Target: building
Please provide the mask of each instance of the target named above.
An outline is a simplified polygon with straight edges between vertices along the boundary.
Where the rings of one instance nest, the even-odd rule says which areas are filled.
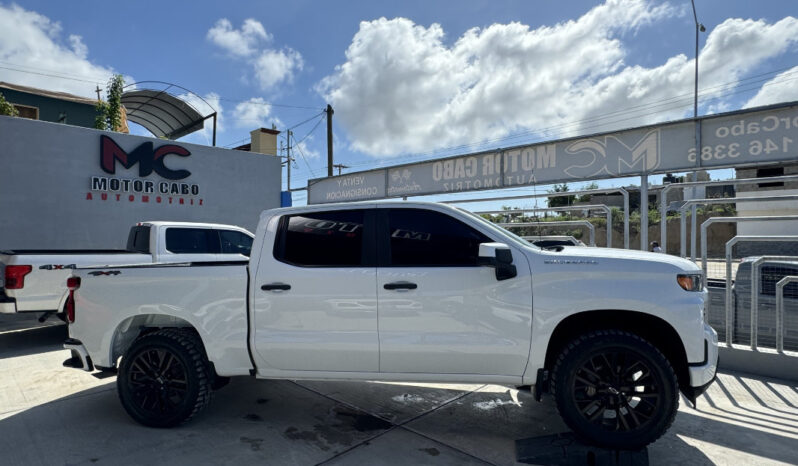
[[[56,123],[61,123],[93,129],[96,115],[96,100],[61,92],[57,92],[8,83],[0,82],[0,91],[8,102],[14,106],[19,113],[19,117]]]
[[[99,130],[16,117],[0,116],[0,139],[3,143],[0,167],[0,249],[124,249],[128,229],[137,222],[151,220],[209,222],[237,225],[255,231],[261,211],[281,206],[281,159],[274,154],[247,152]],[[255,130],[251,148],[263,150],[276,145],[276,131]]]
[[[737,179],[754,178],[763,178],[763,183],[742,184],[737,187],[737,197],[745,197],[766,198],[775,196],[798,195],[798,181],[767,182],[766,178],[791,175],[798,175],[798,163],[742,168],[735,169]],[[741,202],[737,204],[737,215],[741,217],[762,216],[798,216],[798,200],[764,201],[758,202]],[[752,236],[759,235],[778,236],[798,234],[798,220],[779,220],[775,221],[764,221],[742,222],[738,224],[738,235]],[[758,244],[741,244],[737,247],[740,255],[755,255],[760,254],[783,255],[798,255],[798,242],[774,242],[766,245]]]

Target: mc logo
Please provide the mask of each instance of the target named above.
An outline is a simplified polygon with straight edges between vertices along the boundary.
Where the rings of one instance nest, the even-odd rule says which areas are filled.
[[[658,168],[660,164],[660,131],[656,129],[649,132],[633,144],[629,144],[615,136],[611,135],[589,139],[578,140],[566,147],[565,152],[570,155],[570,160],[578,160],[563,171],[572,178],[594,178],[602,175],[619,176],[631,173],[645,173],[650,172]]]
[[[121,147],[108,136],[101,135],[101,157],[100,161],[101,167],[106,173],[115,174],[115,165],[117,161],[127,170],[139,162],[139,177],[147,177],[154,171],[163,178],[171,180],[178,180],[186,178],[192,174],[187,170],[173,170],[166,167],[163,161],[167,155],[174,154],[186,158],[192,154],[183,147],[175,145],[163,145],[154,150],[152,141],[143,143],[129,153],[125,152]]]

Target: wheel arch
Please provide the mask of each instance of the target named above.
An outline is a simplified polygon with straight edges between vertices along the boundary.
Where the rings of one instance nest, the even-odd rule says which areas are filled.
[[[680,389],[689,387],[690,381],[687,357],[682,339],[672,325],[660,317],[637,311],[615,310],[590,310],[571,315],[561,321],[555,328],[549,340],[546,352],[544,367],[548,372],[552,370],[559,355],[567,344],[576,337],[589,331],[615,329],[621,330],[638,335],[648,341],[663,353],[673,367],[676,374]]]
[[[201,336],[196,327],[186,320],[175,316],[160,314],[143,314],[127,318],[118,324],[114,331],[111,342],[110,349],[110,362],[115,368],[118,361],[136,340],[143,335],[167,328],[173,328],[184,329],[189,332],[193,332],[197,337],[203,352],[207,353],[204,347]]]

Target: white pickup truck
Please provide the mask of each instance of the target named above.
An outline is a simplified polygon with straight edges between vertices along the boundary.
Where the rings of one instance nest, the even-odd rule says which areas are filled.
[[[90,371],[118,371],[117,386],[122,405],[133,419],[148,426],[174,426],[189,419],[208,404],[215,382],[229,376],[252,376],[262,379],[330,379],[501,384],[532,387],[536,396],[551,392],[565,421],[582,439],[608,447],[636,448],[658,439],[672,423],[677,411],[680,390],[692,401],[714,380],[717,361],[717,333],[703,321],[706,294],[700,269],[690,261],[661,254],[589,247],[565,247],[557,251],[542,250],[475,215],[447,205],[412,202],[373,202],[276,209],[262,212],[249,262],[171,266],[115,267],[73,271],[68,283],[76,304],[69,323],[70,338],[64,343],[73,356],[64,364]]]
[[[53,313],[63,315],[67,302],[66,280],[73,269],[84,266],[127,265],[200,261],[217,261],[244,260],[249,256],[253,235],[245,229],[229,225],[201,223],[155,221],[139,223],[130,228],[126,249],[118,250],[22,250],[0,251],[0,313],[31,312],[43,313],[42,320]]]

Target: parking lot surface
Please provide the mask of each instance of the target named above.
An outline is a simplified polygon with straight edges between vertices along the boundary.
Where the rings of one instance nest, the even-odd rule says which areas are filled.
[[[32,319],[13,315],[0,316],[0,465],[280,464],[291,465],[336,464],[398,465],[403,464],[516,464],[516,440],[567,431],[550,397],[537,404],[529,393],[494,385],[446,385],[367,382],[266,381],[240,377],[216,393],[209,408],[188,423],[175,429],[155,429],[139,426],[127,416],[117,398],[114,377],[99,379],[88,373],[61,367],[69,352],[60,348],[67,329],[51,320],[43,325]],[[737,373],[721,373],[716,383],[698,401],[698,410],[688,407],[684,398],[673,427],[647,450],[650,464],[798,464],[798,383],[759,378]]]

